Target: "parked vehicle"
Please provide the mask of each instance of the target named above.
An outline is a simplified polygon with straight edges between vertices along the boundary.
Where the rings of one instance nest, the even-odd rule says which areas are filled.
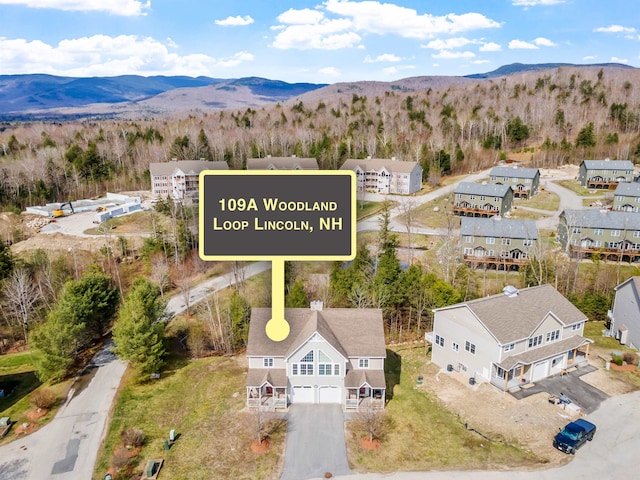
[[[553,444],[554,447],[566,453],[575,454],[576,450],[582,446],[587,441],[591,441],[595,435],[596,429],[595,425],[583,419],[579,419],[568,424],[554,437]]]

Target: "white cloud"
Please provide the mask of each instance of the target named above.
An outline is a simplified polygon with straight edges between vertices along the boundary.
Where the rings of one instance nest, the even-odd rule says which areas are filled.
[[[341,71],[335,67],[325,67],[318,70],[319,73],[332,77],[337,78],[341,76]]]
[[[41,8],[54,9],[68,11],[101,11],[120,16],[129,16],[146,15],[146,11],[151,8],[151,1],[147,0],[144,4],[141,0],[40,0],[0,0],[0,4],[23,5],[32,8]]]
[[[509,42],[508,48],[513,49],[539,49],[537,48],[539,47],[534,44],[519,40],[513,40]]]
[[[254,19],[249,16],[230,16],[225,19],[221,20],[215,20],[214,23],[221,26],[246,26],[254,23]]]
[[[612,56],[610,60],[612,62],[617,63],[621,63],[626,64],[630,61],[627,59],[623,59],[613,56]]]
[[[478,65],[489,63],[491,62],[489,60],[477,59],[479,60],[474,60],[469,63],[473,64]]]
[[[457,37],[455,38],[451,38],[444,40],[438,39],[431,41],[425,45],[421,45],[422,48],[425,48],[439,50],[448,50],[458,48],[474,43],[479,43],[475,40],[470,40],[466,38],[462,37]]]
[[[204,54],[191,54],[182,56],[170,50],[176,45],[172,42],[163,43],[150,37],[141,37],[134,35],[122,35],[115,37],[104,35],[95,35],[91,37],[61,40],[57,45],[50,45],[39,40],[11,39],[0,37],[0,71],[7,74],[14,73],[46,73],[50,74],[82,77],[87,76],[112,76],[124,74],[154,75],[158,74],[195,76],[200,75],[217,75],[221,69],[230,68],[253,60],[253,55],[247,52],[240,52],[228,57],[215,58]]]
[[[407,70],[415,70],[415,65],[399,65],[401,66],[396,66],[386,67],[382,69],[383,74],[387,75],[387,76],[391,75],[395,75],[402,71]]]
[[[563,3],[565,3],[565,0],[513,0],[512,5],[515,6],[522,6],[529,7],[527,6],[548,5],[553,5]]]
[[[626,27],[619,25],[611,25],[607,27],[599,27],[593,30],[595,32],[606,33],[632,33],[636,31],[636,29],[632,27]]]
[[[480,51],[485,52],[501,51],[502,47],[498,44],[493,42],[489,42],[484,44],[479,48]]]
[[[583,60],[587,61],[594,60],[598,57],[597,56],[591,55],[583,57]]]
[[[453,59],[470,58],[474,58],[475,54],[469,51],[459,52],[455,52],[444,50],[440,52],[432,55],[432,58],[443,59]]]
[[[368,63],[389,62],[398,62],[402,60],[402,58],[396,55],[392,54],[385,54],[387,53],[376,56],[378,57],[372,58],[371,56],[367,55],[364,60],[364,63]]]
[[[534,40],[535,45],[539,46],[543,46],[550,47],[557,46],[557,44],[548,39],[547,39],[543,37],[539,37]]]
[[[337,20],[325,20],[320,23],[304,25],[292,25],[279,32],[276,36],[272,45],[273,47],[284,50],[293,48],[303,50],[311,49],[334,50],[357,46],[360,42],[361,38],[357,33],[350,31],[351,22],[346,19],[339,19]]]
[[[389,3],[382,3],[372,0],[359,1],[345,0],[326,0],[314,10],[310,9],[295,10],[291,8],[277,17],[280,24],[270,28],[279,32],[274,39],[273,46],[280,49],[332,49],[358,47],[364,34],[395,35],[400,37],[425,40],[443,34],[454,35],[461,32],[474,30],[500,27],[499,23],[479,13],[448,14],[443,16],[435,16],[428,14],[419,14],[416,10]]]

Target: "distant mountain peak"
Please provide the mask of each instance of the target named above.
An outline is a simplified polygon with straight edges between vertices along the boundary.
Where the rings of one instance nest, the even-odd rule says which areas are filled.
[[[464,78],[479,79],[493,78],[529,71],[533,71],[553,69],[564,67],[574,67],[578,68],[583,67],[601,67],[636,68],[625,64],[617,63],[578,64],[566,63],[550,63],[530,64],[516,63],[504,65],[490,72],[467,75]]]

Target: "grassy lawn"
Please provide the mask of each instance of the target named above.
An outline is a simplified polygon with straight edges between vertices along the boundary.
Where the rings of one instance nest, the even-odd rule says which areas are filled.
[[[591,190],[584,187],[574,180],[559,180],[554,182],[561,186],[570,190],[580,196],[600,197],[604,197],[607,192],[611,193],[611,191],[605,190]]]
[[[554,212],[559,208],[560,202],[559,196],[554,193],[546,191],[539,191],[536,195],[529,199],[525,200],[516,200],[515,203],[518,206],[523,206],[525,207]]]
[[[368,217],[373,216],[379,213],[383,210],[384,206],[384,202],[357,201],[357,220],[361,220]],[[389,202],[390,208],[394,208],[397,202]]]
[[[170,218],[153,210],[146,210],[144,211],[138,211],[130,214],[112,218],[106,221],[101,225],[102,229],[97,226],[84,231],[85,234],[94,235],[104,235],[105,228],[111,229],[109,233],[116,235],[120,233],[146,233],[154,231],[154,224],[156,229],[168,230],[170,226]]]
[[[101,478],[108,469],[113,453],[120,441],[120,432],[126,428],[135,427],[142,429],[147,439],[137,459],[139,463],[138,471],[142,471],[147,460],[154,458],[165,458],[160,477],[174,479],[278,479],[284,446],[284,430],[272,435],[270,451],[259,455],[254,454],[249,447],[253,437],[249,427],[251,415],[242,412],[246,398],[244,385],[246,368],[243,359],[231,357],[216,357],[189,361],[174,357],[160,380],[145,384],[137,384],[128,372],[117,397],[111,424],[104,447],[100,453],[94,478]],[[164,439],[168,439],[171,428],[180,436],[170,450],[164,450]]]
[[[36,429],[47,423],[53,418],[72,381],[63,382],[52,386],[48,384],[42,384],[36,376],[31,352],[22,352],[0,356],[0,389],[4,390],[4,396],[0,398],[0,417],[8,417],[18,425],[28,422],[35,423]],[[53,391],[58,400],[52,409],[44,416],[34,421],[28,418],[27,414],[33,409],[30,399],[31,394],[39,388]],[[16,438],[11,430],[8,435],[1,439],[0,444],[8,443]]]
[[[444,196],[423,204],[413,210],[414,220],[415,224],[431,228],[447,228],[450,221],[452,228],[456,229],[460,227],[460,217],[452,214],[450,210],[452,205],[448,197]]]
[[[517,208],[514,208],[509,212],[508,217],[509,219],[528,220],[537,220],[544,217],[548,216],[541,213]]]
[[[462,469],[467,470],[476,469],[522,467],[537,464],[542,461],[533,454],[516,446],[497,441],[490,442],[476,434],[467,430],[460,418],[443,407],[437,399],[429,393],[415,388],[417,377],[424,369],[427,363],[424,346],[414,347],[400,347],[387,351],[386,371],[389,402],[387,406],[390,427],[378,450],[368,451],[360,447],[359,441],[362,437],[351,422],[348,426],[347,442],[350,459],[356,470],[381,472]]]

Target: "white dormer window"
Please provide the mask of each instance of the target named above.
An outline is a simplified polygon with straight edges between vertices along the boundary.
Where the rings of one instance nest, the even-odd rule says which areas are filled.
[[[369,359],[367,358],[360,358],[358,364],[360,369],[368,369],[369,367]]]
[[[274,358],[272,357],[267,357],[263,358],[263,367],[266,368],[272,368],[274,365]]]

